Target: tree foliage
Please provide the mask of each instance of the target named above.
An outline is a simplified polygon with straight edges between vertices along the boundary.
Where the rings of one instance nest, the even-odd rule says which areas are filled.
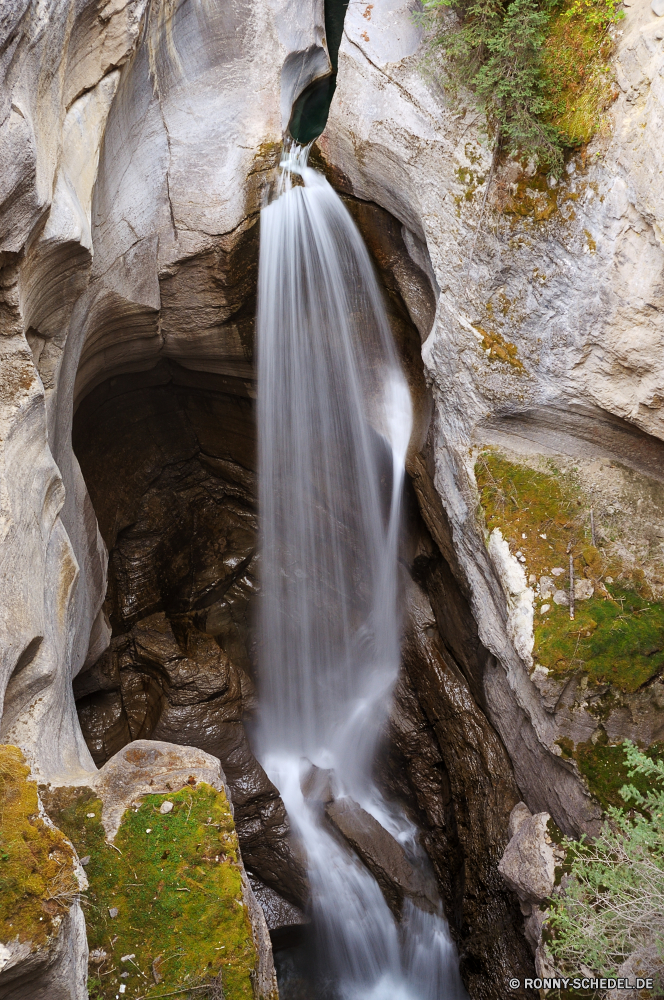
[[[552,122],[556,108],[556,92],[545,66],[545,49],[552,17],[562,17],[603,32],[621,15],[618,10],[619,0],[546,0],[423,0],[426,21],[431,25],[433,45],[445,53],[445,74],[448,86],[457,91],[462,88],[472,95],[477,109],[486,115],[489,129],[496,137],[497,146],[510,154],[534,160],[557,173],[562,167],[565,141],[559,130]]]
[[[548,946],[561,970],[576,971],[583,967],[600,977],[614,976],[629,959],[635,974],[664,975],[664,761],[652,759],[627,741],[624,745],[629,777],[640,776],[652,784],[645,793],[629,783],[621,788],[624,801],[635,805],[629,811],[612,807],[608,811],[609,818],[594,841],[567,842],[571,866],[551,907],[548,921],[552,934]]]

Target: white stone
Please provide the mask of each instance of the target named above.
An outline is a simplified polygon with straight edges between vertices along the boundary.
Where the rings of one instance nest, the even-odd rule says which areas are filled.
[[[652,0],[651,4],[651,8],[654,13],[659,17],[664,16],[664,0]]]
[[[569,596],[567,592],[562,590],[556,590],[553,596],[553,602],[557,605],[561,606],[565,606],[569,605]]]
[[[583,578],[575,578],[574,583],[574,594],[575,600],[587,600],[593,596],[594,588],[591,580]]]
[[[555,859],[552,846],[547,835],[547,824],[550,819],[549,814],[544,812],[528,817],[522,809],[518,821],[511,825],[514,831],[497,869],[523,902],[538,903],[548,898],[553,891],[555,872]],[[519,810],[520,803],[514,808]]]
[[[160,814],[164,815],[169,813],[173,810],[174,804],[170,800],[165,800],[161,805],[159,810]]]

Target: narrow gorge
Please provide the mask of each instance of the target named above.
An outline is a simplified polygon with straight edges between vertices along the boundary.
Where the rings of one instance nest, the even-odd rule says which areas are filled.
[[[634,0],[609,27],[601,72],[611,95],[592,135],[566,147],[559,171],[497,144],[470,87],[449,85],[436,32],[462,15],[409,0],[233,0],[9,0],[0,18],[0,1000],[156,1000],[163,996],[236,1000],[473,1000],[659,997],[662,957],[640,943],[610,967],[640,989],[560,986],[561,974],[599,975],[590,958],[570,970],[556,952],[555,908],[569,880],[578,839],[600,837],[608,811],[628,808],[625,740],[664,761],[664,10],[660,0]]]

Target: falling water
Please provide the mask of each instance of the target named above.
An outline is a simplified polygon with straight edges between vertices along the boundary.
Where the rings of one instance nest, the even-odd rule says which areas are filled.
[[[397,554],[405,454],[411,431],[410,399],[366,248],[344,205],[323,177],[307,165],[308,150],[294,146],[284,153],[277,197],[262,213],[258,312],[260,505],[262,532],[262,598],[260,638],[261,750],[266,769],[280,790],[308,858],[313,922],[319,930],[322,961],[339,1000],[453,1000],[463,997],[453,946],[442,916],[422,911],[407,901],[400,923],[396,923],[373,876],[331,833],[320,808],[303,797],[300,781],[308,762],[333,771],[339,792],[355,799],[415,854],[418,850],[414,833],[407,820],[384,803],[372,782],[372,763],[399,666],[399,617],[397,607]]]

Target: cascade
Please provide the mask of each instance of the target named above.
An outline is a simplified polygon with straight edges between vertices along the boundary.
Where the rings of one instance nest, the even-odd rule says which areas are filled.
[[[346,1000],[450,1000],[465,997],[454,949],[439,903],[422,909],[406,898],[399,922],[394,917],[375,878],[333,833],[324,816],[326,794],[304,796],[312,774],[333,788],[336,798],[351,797],[399,841],[415,864],[425,864],[412,824],[391,804],[385,803],[372,779],[372,765],[399,669],[398,558],[401,495],[411,424],[410,397],[394,346],[368,252],[345,206],[325,179],[307,164],[308,149],[292,145],[284,151],[276,199],[262,210],[258,318],[259,503],[261,519],[260,697],[262,706],[259,741],[263,764],[283,796],[291,821],[306,853],[311,887],[311,916],[317,935],[318,995]]]

